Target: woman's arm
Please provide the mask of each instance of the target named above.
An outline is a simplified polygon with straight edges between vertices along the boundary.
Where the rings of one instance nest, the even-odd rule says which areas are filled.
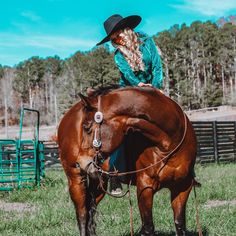
[[[152,62],[152,73],[153,75],[152,86],[161,89],[163,85],[163,77],[162,68],[161,59],[156,47],[154,40],[151,38],[149,38],[148,41],[149,47],[151,52]]]

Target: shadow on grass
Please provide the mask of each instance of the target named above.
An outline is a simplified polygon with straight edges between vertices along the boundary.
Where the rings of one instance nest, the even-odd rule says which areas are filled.
[[[161,232],[157,231],[159,232],[155,232],[154,236],[175,236],[176,234],[176,232],[174,231],[166,233],[167,232]],[[187,231],[186,234],[186,236],[197,236],[199,235],[198,232],[191,231]],[[204,228],[202,231],[203,236],[209,236],[207,229]],[[141,232],[136,232],[135,231],[134,236],[141,236]],[[121,235],[124,236],[130,236],[130,233],[125,233],[127,234]]]

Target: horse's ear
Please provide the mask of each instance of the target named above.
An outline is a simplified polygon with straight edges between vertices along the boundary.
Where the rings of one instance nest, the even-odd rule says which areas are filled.
[[[81,101],[86,108],[91,108],[92,107],[90,103],[90,99],[82,94],[80,93],[79,92],[79,96],[81,100]]]

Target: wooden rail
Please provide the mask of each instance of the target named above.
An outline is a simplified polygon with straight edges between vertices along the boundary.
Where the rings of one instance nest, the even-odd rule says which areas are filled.
[[[221,162],[236,162],[236,121],[204,121],[200,122],[192,122],[194,127],[197,138],[198,145],[197,158],[197,162],[203,163],[210,162],[220,163]]]
[[[192,122],[197,138],[198,147],[197,148],[197,163],[213,163],[232,162],[236,162],[236,121],[196,121]],[[59,166],[60,164],[57,145],[55,142],[45,141],[44,143],[45,165],[46,167],[55,166]]]

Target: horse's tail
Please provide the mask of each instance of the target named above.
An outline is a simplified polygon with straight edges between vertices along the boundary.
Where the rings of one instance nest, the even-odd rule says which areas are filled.
[[[193,178],[192,187],[193,185],[194,193],[195,200],[196,216],[196,222],[198,231],[198,235],[201,236],[203,236],[202,229],[199,218],[199,209],[197,197],[196,191],[196,187],[201,187],[201,183],[198,182],[194,179],[196,178]]]
[[[50,141],[52,141],[58,143],[58,138],[57,134],[54,134],[50,136]]]

